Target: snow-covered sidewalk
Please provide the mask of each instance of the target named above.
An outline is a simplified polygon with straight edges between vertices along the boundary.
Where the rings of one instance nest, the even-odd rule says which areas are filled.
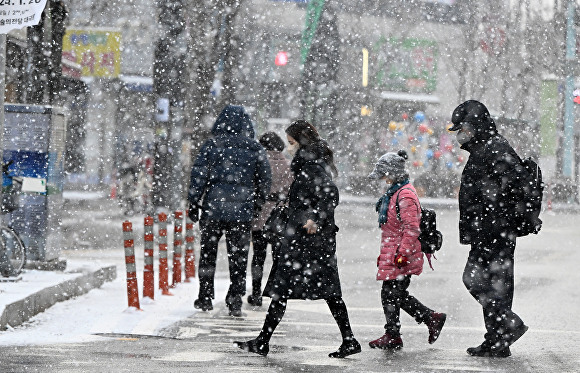
[[[75,343],[99,339],[100,334],[118,334],[157,335],[164,328],[197,312],[193,307],[193,301],[197,295],[198,287],[197,279],[190,283],[181,283],[171,290],[174,296],[163,296],[157,290],[154,300],[140,298],[141,311],[128,308],[125,269],[117,265],[117,278],[87,293],[66,301],[58,303],[33,317],[19,326],[0,332],[0,345],[24,345],[42,343]],[[20,283],[0,284],[1,305],[4,306],[12,300],[17,300],[39,291],[83,275],[79,273],[66,273],[35,271],[27,271]],[[226,296],[228,280],[216,278],[216,303]],[[89,263],[69,259],[67,271],[89,266]],[[142,271],[138,273],[139,291],[141,296],[143,275]]]

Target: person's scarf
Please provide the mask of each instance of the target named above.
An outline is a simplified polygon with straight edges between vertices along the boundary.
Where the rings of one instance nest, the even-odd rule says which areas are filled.
[[[375,208],[379,214],[378,221],[380,227],[387,222],[387,215],[390,198],[402,187],[408,184],[410,180],[406,179],[398,183],[393,184],[377,202]]]

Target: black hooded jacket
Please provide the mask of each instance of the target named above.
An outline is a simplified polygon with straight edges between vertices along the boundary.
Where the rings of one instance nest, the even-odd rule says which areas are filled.
[[[188,197],[189,202],[202,208],[201,220],[214,220],[234,222],[248,222],[252,220],[255,207],[261,206],[270,190],[271,180],[271,169],[264,149],[254,138],[254,130],[249,116],[241,106],[228,105],[221,113],[214,124],[212,131],[214,137],[206,141],[201,148],[192,169]]]
[[[476,132],[475,136],[460,148],[468,151],[470,155],[462,174],[459,195],[460,220],[459,224],[460,242],[465,245],[506,234],[510,235],[515,233],[514,218],[516,202],[523,198],[523,183],[525,171],[516,152],[504,137],[497,133],[495,122],[490,118],[482,122],[472,124]]]

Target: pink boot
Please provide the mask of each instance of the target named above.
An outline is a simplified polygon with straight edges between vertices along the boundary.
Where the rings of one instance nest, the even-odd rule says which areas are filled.
[[[386,332],[383,336],[368,343],[371,348],[388,349],[397,350],[403,348],[403,343],[401,337],[399,336],[395,338],[391,337],[391,335]]]
[[[428,340],[429,344],[433,344],[438,338],[446,320],[446,314],[433,312],[429,315],[429,319],[425,322],[428,328],[429,332],[429,336]]]

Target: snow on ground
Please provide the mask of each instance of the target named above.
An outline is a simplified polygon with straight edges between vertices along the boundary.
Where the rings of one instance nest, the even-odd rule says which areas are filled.
[[[197,298],[198,286],[197,279],[191,283],[181,283],[171,290],[174,296],[163,296],[156,290],[155,300],[139,298],[142,311],[128,309],[126,278],[123,267],[117,266],[117,279],[74,299],[58,303],[44,312],[37,315],[24,324],[0,333],[0,345],[19,345],[57,343],[77,343],[100,339],[95,333],[108,333],[154,335],[160,330],[197,312],[193,307],[193,301]],[[44,271],[30,271],[25,273],[18,292],[14,290],[8,298],[9,290],[18,284],[0,284],[1,306],[38,291],[32,286],[52,286],[79,274],[59,273]],[[224,300],[229,282],[225,279],[216,279],[215,284],[216,297],[214,304]],[[141,295],[143,274],[138,273],[139,290]],[[80,263],[69,262],[68,268],[78,266]]]

